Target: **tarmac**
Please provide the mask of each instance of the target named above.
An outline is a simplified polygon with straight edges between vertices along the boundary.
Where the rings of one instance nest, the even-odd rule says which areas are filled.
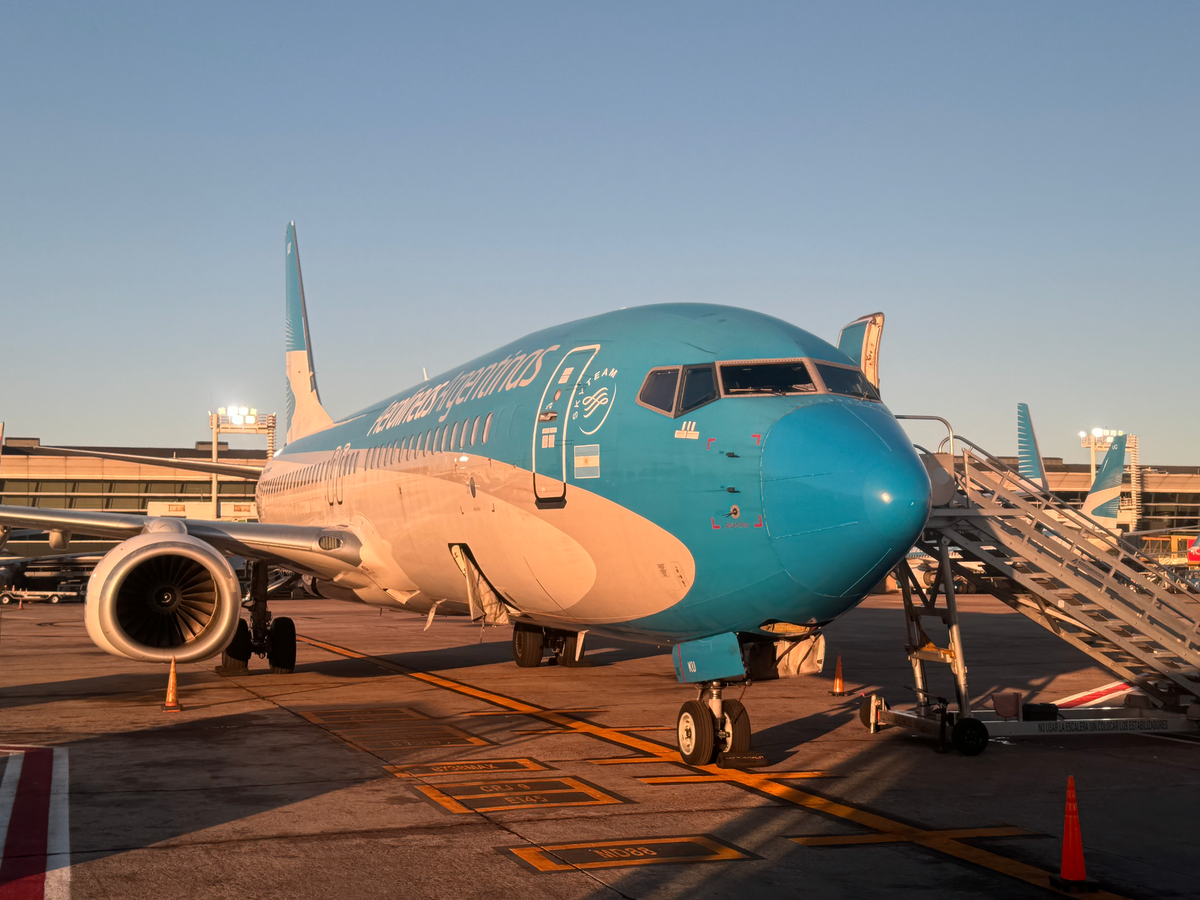
[[[752,684],[743,695],[765,769],[686,768],[674,750],[676,710],[696,692],[676,682],[668,650],[587,636],[585,666],[520,669],[512,661],[509,630],[438,619],[424,632],[425,618],[329,600],[273,601],[272,613],[292,616],[302,637],[294,674],[272,676],[256,657],[247,676],[216,675],[213,661],[179,666],[180,713],[162,712],[168,670],[107,655],[90,643],[78,604],[3,609],[0,620],[0,745],[0,826],[8,819],[0,877],[0,898],[437,898],[447,900],[517,896],[564,898],[929,897],[1048,897],[1058,869],[1067,777],[1076,782],[1087,867],[1103,897],[1200,898],[1200,739],[1136,734],[1008,739],[973,757],[938,752],[935,742],[894,727],[871,736],[857,716],[863,693],[879,690],[895,707],[913,703],[899,597],[877,595],[828,628],[824,674]],[[991,598],[967,596],[959,601],[972,695],[1010,688],[1047,702],[1110,683],[1113,675]],[[830,696],[835,659],[840,653],[849,697]],[[930,665],[934,687],[952,697],[949,671]]]

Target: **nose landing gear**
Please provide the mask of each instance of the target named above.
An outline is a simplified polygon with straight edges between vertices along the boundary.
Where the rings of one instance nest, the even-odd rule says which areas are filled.
[[[723,683],[718,680],[700,685],[698,699],[687,701],[680,709],[677,721],[677,743],[682,759],[686,764],[696,766],[710,765],[723,754],[745,754],[750,750],[751,732],[749,716],[743,704],[737,700],[724,700],[722,696]]]

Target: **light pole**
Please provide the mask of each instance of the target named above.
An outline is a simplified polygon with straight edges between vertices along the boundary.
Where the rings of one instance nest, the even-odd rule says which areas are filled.
[[[276,414],[268,414],[260,415],[256,409],[236,406],[218,408],[217,413],[210,413],[210,426],[212,434],[212,460],[215,464],[218,460],[219,437],[221,433],[232,434],[265,434],[267,438],[267,461],[273,457],[275,450]],[[212,516],[214,520],[220,519],[218,474],[214,473],[211,477],[211,492],[213,508]]]

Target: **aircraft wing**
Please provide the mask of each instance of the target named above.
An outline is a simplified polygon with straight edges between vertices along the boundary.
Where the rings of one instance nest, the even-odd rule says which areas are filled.
[[[172,518],[165,521],[182,524],[189,535],[204,541],[225,553],[270,562],[323,578],[332,578],[357,567],[360,562],[361,540],[347,528],[216,521]],[[9,506],[0,506],[0,527],[20,527],[123,540],[153,530],[154,523],[163,521],[161,517],[83,510],[51,509]]]

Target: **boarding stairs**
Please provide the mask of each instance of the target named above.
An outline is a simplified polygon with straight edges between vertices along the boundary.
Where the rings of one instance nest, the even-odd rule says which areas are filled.
[[[989,593],[1083,652],[1127,682],[1140,688],[1156,706],[1181,712],[1200,698],[1200,592],[1147,556],[1125,545],[1118,535],[1063,502],[974,443],[953,435],[949,454],[922,452],[935,486],[935,505],[918,546],[941,564],[946,576],[926,594],[906,565],[900,573],[909,623],[909,654],[920,691],[925,689],[923,661],[948,662],[955,674],[960,711],[971,714],[952,582],[963,578],[980,591]],[[922,615],[939,617],[949,628],[951,647],[937,648],[920,627]],[[945,591],[947,608],[936,607],[938,589]],[[983,563],[982,570],[962,563],[968,559]]]

